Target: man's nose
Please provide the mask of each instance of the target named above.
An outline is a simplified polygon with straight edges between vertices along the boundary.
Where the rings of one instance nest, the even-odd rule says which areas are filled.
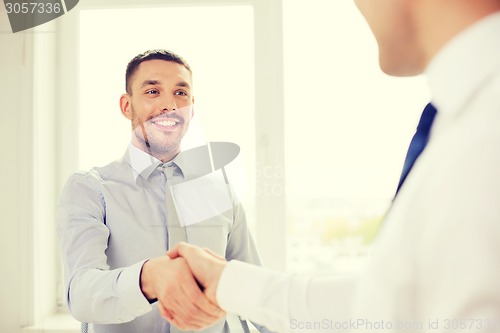
[[[172,97],[167,97],[162,100],[161,109],[163,111],[172,112],[170,111],[175,111],[177,108],[177,106],[174,98]]]

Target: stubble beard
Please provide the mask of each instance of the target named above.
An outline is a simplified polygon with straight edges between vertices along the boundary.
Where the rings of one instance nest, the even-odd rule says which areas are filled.
[[[180,150],[182,136],[173,136],[172,138],[166,139],[155,137],[152,127],[153,125],[147,121],[143,121],[138,118],[133,107],[132,108],[132,130],[133,140],[140,149],[155,157],[160,157],[167,156],[178,153]]]

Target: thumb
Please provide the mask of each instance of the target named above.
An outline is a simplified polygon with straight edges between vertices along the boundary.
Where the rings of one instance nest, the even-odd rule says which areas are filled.
[[[212,249],[207,248],[203,248],[204,251],[216,258],[221,260],[226,261],[226,258],[223,257],[211,250]]]
[[[190,245],[186,244],[188,243],[180,242],[171,249],[165,253],[172,259],[176,259],[174,258],[182,257],[182,253],[184,252],[186,247]]]

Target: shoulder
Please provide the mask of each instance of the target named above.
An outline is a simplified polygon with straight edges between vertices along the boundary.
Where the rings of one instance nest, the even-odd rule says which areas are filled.
[[[66,193],[75,191],[90,190],[100,192],[104,182],[113,177],[118,171],[129,165],[122,159],[110,163],[102,167],[95,167],[89,170],[81,171],[76,172],[70,175],[63,190],[63,194]]]

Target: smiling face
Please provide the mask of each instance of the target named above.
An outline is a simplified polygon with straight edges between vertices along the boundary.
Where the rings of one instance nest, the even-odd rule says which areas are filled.
[[[173,61],[157,60],[146,60],[140,64],[131,78],[129,93],[123,94],[120,99],[120,105],[123,115],[132,122],[132,143],[137,147],[164,162],[170,160],[179,153],[181,141],[188,129],[193,113],[194,98],[192,94],[192,83],[191,74],[186,67]]]

